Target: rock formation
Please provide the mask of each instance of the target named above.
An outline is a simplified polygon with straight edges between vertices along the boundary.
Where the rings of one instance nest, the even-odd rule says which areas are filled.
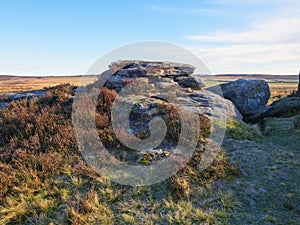
[[[178,63],[168,62],[143,61],[139,60],[122,60],[124,61],[115,62],[110,65],[110,70],[113,75],[116,75],[128,77],[138,77],[157,76],[161,77],[166,76],[184,76],[189,75],[193,73],[195,69],[195,67],[191,65]]]
[[[170,62],[157,62],[133,60],[124,60],[110,64],[110,72],[112,76],[108,79],[104,86],[110,89],[113,89],[119,92],[127,85],[134,81],[136,85],[145,84],[151,85],[156,89],[155,93],[150,90],[143,90],[142,94],[146,94],[153,99],[167,99],[163,97],[166,93],[175,95],[178,102],[187,109],[200,114],[204,114],[209,117],[222,118],[228,117],[234,119],[242,120],[242,116],[239,111],[231,101],[229,101],[218,95],[209,91],[202,90],[205,85],[199,76],[194,76],[192,75],[195,69],[193,65]],[[162,89],[165,93],[160,93]]]
[[[242,115],[232,102],[215,93],[202,88],[206,86],[199,76],[192,75],[196,67],[186,64],[182,64],[170,62],[158,62],[131,60],[126,60],[110,64],[110,69],[104,72],[94,84],[86,89],[98,91],[97,87],[104,87],[114,90],[118,93],[111,108],[110,119],[114,127],[116,134],[127,147],[127,160],[136,160],[146,164],[150,163],[154,160],[161,160],[169,156],[174,150],[176,153],[176,144],[179,138],[183,138],[183,143],[191,144],[195,140],[194,135],[200,135],[197,139],[197,144],[201,139],[203,144],[204,140],[217,146],[215,142],[224,135],[225,131],[217,122],[220,121],[224,122],[228,118],[242,120]],[[167,128],[159,127],[150,124],[158,118],[163,119]],[[145,152],[131,153],[130,149],[146,149]],[[154,143],[155,149],[150,148]],[[207,137],[211,130],[212,135]],[[103,92],[111,92],[104,89]],[[184,133],[188,135],[184,138]],[[164,137],[161,141],[160,137]],[[139,139],[137,142],[135,138]]]
[[[150,61],[128,60],[116,62],[110,65],[110,72],[112,76],[110,78],[105,85],[105,86],[118,92],[126,85],[134,80],[139,82],[154,83],[160,88],[168,86],[171,87],[178,84],[183,87],[195,89],[200,89],[204,87],[204,83],[197,78],[192,76],[195,69],[192,65],[168,62],[154,62]]]

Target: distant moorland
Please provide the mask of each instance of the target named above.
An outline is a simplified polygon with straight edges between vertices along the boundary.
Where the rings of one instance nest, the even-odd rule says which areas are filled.
[[[205,81],[205,82],[208,87],[242,78],[245,79],[263,79],[267,80],[270,86],[271,92],[271,96],[270,101],[286,96],[297,88],[298,80],[298,75],[270,75],[248,74],[219,74],[214,76],[208,75],[201,75],[201,79]],[[0,75],[0,93],[17,92],[42,89],[46,87],[52,87],[60,84],[67,83],[76,86],[78,85],[83,75],[69,76],[20,76]],[[92,76],[90,80],[93,80]]]

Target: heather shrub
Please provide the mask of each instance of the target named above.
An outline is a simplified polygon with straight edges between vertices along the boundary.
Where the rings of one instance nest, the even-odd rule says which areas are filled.
[[[110,114],[113,104],[114,101],[117,95],[116,91],[108,89],[109,88],[102,88],[100,91],[98,98],[96,109],[96,112],[100,112],[103,114]]]
[[[182,121],[180,120],[180,116],[178,112],[176,107],[171,104],[167,103],[160,103],[162,104],[158,104],[158,106],[161,118],[165,121],[167,128],[166,138],[168,142],[172,142],[177,143],[179,139],[181,131],[181,125]],[[205,115],[199,114],[198,117],[200,125],[199,134],[199,142],[205,142],[205,140],[208,136],[210,133],[211,129],[211,125],[210,121]],[[191,121],[188,120],[184,122],[187,122],[186,126],[189,127],[191,132],[196,132],[196,124],[195,124]],[[183,116],[188,117],[190,116],[190,112],[184,111],[183,110],[182,115]],[[189,139],[185,141],[189,142]],[[181,110],[183,109],[178,109]]]
[[[181,123],[179,114],[176,107],[169,103],[162,101],[156,101],[151,105],[156,105],[155,107],[159,110],[155,114],[147,113],[147,110],[134,106],[131,111],[129,116],[131,127],[135,132],[136,137],[143,139],[144,138],[148,138],[150,134],[149,126],[150,120],[157,116],[164,120],[167,128],[167,132],[163,142],[160,145],[165,146],[171,145],[175,147],[178,142],[181,131]],[[103,144],[113,155],[119,150],[125,152],[125,153],[131,151],[118,140],[114,132],[114,130],[111,124],[111,112],[114,101],[116,99],[117,93],[113,90],[102,88],[98,97],[97,106],[96,104],[95,120],[98,130],[100,138]],[[203,143],[209,134],[211,129],[211,125],[209,119],[204,115],[199,115],[200,127],[199,141]],[[120,126],[120,133],[127,141],[130,137],[128,133]],[[192,129],[196,125],[191,123],[187,126]],[[188,111],[182,114],[188,117]],[[145,101],[141,101],[136,103],[139,104]],[[140,110],[145,111],[142,114]],[[188,143],[189,143],[189,140],[184,140]]]
[[[75,151],[75,140],[72,132],[71,119],[71,105],[69,102],[69,97],[73,88],[69,85],[58,86],[58,91],[52,88],[47,91],[46,95],[40,98],[24,99],[12,102],[9,106],[0,112],[1,117],[0,124],[0,135],[2,139],[0,146],[10,145],[12,149],[22,148],[23,149],[35,153],[58,152],[63,152],[64,154]]]
[[[45,95],[39,98],[26,99],[15,101],[9,106],[0,112],[0,218],[0,224],[111,224],[115,222],[125,224],[133,221],[139,224],[144,224],[149,221],[156,223],[162,223],[188,220],[190,216],[186,213],[195,213],[190,221],[208,221],[209,216],[197,208],[191,211],[192,203],[185,204],[185,201],[180,202],[180,198],[186,198],[193,194],[195,182],[202,179],[212,180],[216,177],[224,177],[230,169],[224,158],[218,159],[211,168],[206,171],[207,175],[202,175],[197,169],[197,164],[201,158],[201,151],[195,152],[188,165],[168,180],[152,187],[130,187],[116,184],[102,177],[85,162],[77,148],[73,133],[71,117],[72,107],[72,98],[74,87],[64,84],[47,90]],[[115,91],[104,89],[99,94],[95,118],[101,140],[114,155],[118,148],[122,153],[128,150],[117,140],[111,125],[111,108],[116,95]],[[167,105],[161,115],[170,130],[166,137],[173,141],[177,131],[180,132],[180,122],[175,108]],[[200,116],[201,127],[200,142],[208,135],[210,130],[209,121],[206,117]],[[166,206],[177,209],[186,217],[182,220],[169,207],[167,214],[160,217],[158,213],[166,210]],[[173,195],[179,199],[178,203],[172,200]],[[187,211],[183,210],[182,206],[188,206]],[[155,196],[160,196],[158,201]],[[174,213],[175,219],[171,218]]]

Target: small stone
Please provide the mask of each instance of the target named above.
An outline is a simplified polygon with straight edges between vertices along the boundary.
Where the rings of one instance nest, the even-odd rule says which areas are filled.
[[[180,86],[193,89],[196,90],[202,90],[200,89],[206,86],[203,81],[202,82],[199,78],[195,77],[177,77],[173,79],[180,85]]]

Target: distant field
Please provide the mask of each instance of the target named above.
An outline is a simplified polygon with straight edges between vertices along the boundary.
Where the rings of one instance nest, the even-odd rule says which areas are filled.
[[[14,92],[18,92],[25,91],[42,89],[46,87],[50,87],[65,83],[68,83],[74,85],[78,85],[82,76],[66,76],[44,77],[29,77],[9,76],[0,76],[0,93]]]
[[[64,83],[69,83],[73,85],[78,85],[82,76],[63,76],[41,77],[1,76],[0,76],[0,93],[14,92],[18,92],[32,90],[42,89],[48,87],[55,86]],[[286,76],[276,75],[278,76],[270,75],[248,75],[250,76],[242,75],[218,75],[214,76],[200,76],[205,82],[208,87],[227,82],[242,78],[253,79],[264,79],[268,81],[271,89],[271,101],[278,99],[289,94],[297,88],[298,80],[298,76]],[[92,79],[87,82],[92,82]]]

